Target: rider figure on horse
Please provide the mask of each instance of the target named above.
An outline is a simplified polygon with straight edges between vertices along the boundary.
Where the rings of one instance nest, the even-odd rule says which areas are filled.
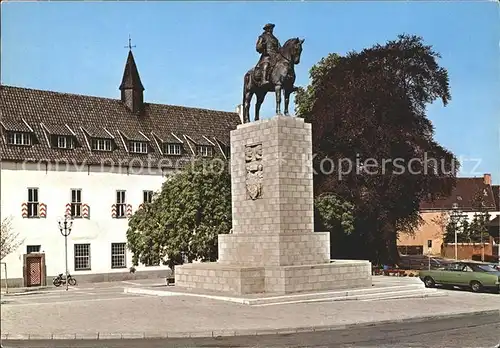
[[[268,23],[263,28],[264,32],[259,37],[256,44],[256,48],[257,52],[261,54],[261,56],[257,66],[262,69],[262,78],[261,85],[269,84],[269,72],[276,61],[276,57],[279,53],[281,46],[278,39],[273,35],[273,30],[276,24]]]

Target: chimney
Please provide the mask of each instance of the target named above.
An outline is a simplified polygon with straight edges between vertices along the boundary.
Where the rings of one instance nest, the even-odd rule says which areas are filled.
[[[490,186],[491,186],[492,183],[491,178],[491,174],[484,174],[484,184]]]
[[[239,115],[241,123],[243,124],[243,104],[238,104],[240,105],[237,105],[236,109],[236,113]]]

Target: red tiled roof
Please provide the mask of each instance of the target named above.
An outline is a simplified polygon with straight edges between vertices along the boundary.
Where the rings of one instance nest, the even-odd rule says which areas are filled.
[[[488,226],[491,227],[500,227],[500,216],[497,216],[489,222]]]
[[[499,211],[500,211],[500,185],[493,185],[492,188],[493,193],[496,206],[496,210]]]
[[[169,139],[173,133],[182,139],[185,134],[196,141],[215,138],[223,143],[229,144],[231,130],[235,129],[240,122],[238,113],[177,106],[145,103],[143,112],[139,115],[131,112],[121,100],[55,92],[8,86],[0,86],[0,106],[2,131],[30,131],[30,126],[37,140],[32,146],[18,146],[6,144],[5,137],[0,137],[0,160],[17,161],[65,161],[90,164],[99,164],[104,161],[132,165],[137,163],[133,155],[127,152],[121,139],[121,135],[132,138],[142,138],[141,133],[150,139],[151,151],[146,157],[150,156],[149,164],[154,166],[159,163],[165,163],[165,159],[171,157],[170,163],[182,163],[178,158],[189,159],[191,150],[186,146],[182,156],[167,156],[162,154],[155,142],[152,134]],[[84,130],[90,134],[86,136],[111,138],[108,132],[114,137],[117,148],[111,152],[102,152],[90,151],[87,145],[79,146],[71,150],[53,148],[44,140],[46,131],[60,133],[62,129],[68,131],[66,125],[75,133],[77,143],[86,144]],[[222,155],[217,145],[214,150]]]
[[[440,198],[433,200],[422,201],[420,205],[420,210],[451,210],[454,203],[457,203],[460,210],[467,211],[473,211],[477,209],[474,206],[474,196],[479,192],[482,196],[484,201],[485,207],[490,210],[495,210],[496,208],[492,187],[491,185],[485,185],[483,176],[479,178],[457,178],[455,187],[448,197]]]
[[[74,135],[74,132],[64,124],[52,124],[45,122],[42,123],[42,127],[43,129],[44,127],[48,134],[52,135],[69,136]]]

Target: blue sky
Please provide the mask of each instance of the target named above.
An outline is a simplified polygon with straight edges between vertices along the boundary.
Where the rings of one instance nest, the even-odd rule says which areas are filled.
[[[275,33],[282,43],[290,37],[306,38],[301,64],[296,67],[298,85],[307,85],[309,68],[329,52],[345,53],[396,38],[400,33],[419,34],[443,56],[439,63],[449,70],[452,102],[446,108],[439,103],[429,106],[428,114],[436,128],[436,140],[456,154],[463,162],[461,176],[479,176],[486,172],[492,173],[494,183],[500,183],[500,86],[499,43],[500,35],[499,6],[493,2],[201,2],[3,2],[1,18],[2,52],[1,78],[3,84],[81,94],[119,98],[118,89],[127,53],[128,34],[132,36],[133,51],[145,89],[145,100],[152,102],[227,110],[233,111],[242,100],[242,80],[244,73],[256,63],[259,57],[255,49],[256,38],[261,33],[263,24],[271,22],[276,24]],[[274,95],[268,94],[262,110],[263,115],[271,116],[274,112]]]

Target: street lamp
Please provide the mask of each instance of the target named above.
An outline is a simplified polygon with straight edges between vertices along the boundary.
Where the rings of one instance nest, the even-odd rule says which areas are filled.
[[[453,203],[452,207],[453,211],[453,216],[454,222],[453,220],[454,233],[455,251],[455,259],[457,262],[458,258],[458,245],[457,240],[458,242],[457,234],[458,226],[457,215],[458,205],[457,203]]]
[[[481,261],[484,262],[485,255],[484,244],[483,235],[484,231],[482,227],[482,224],[481,227],[480,235],[481,249]]]
[[[61,235],[64,236],[65,240],[65,274],[66,292],[68,289],[68,273],[69,275],[68,268],[68,262],[67,241],[67,237],[70,235],[72,227],[73,222],[70,216],[66,215],[65,214],[64,219],[58,219],[58,225]]]

